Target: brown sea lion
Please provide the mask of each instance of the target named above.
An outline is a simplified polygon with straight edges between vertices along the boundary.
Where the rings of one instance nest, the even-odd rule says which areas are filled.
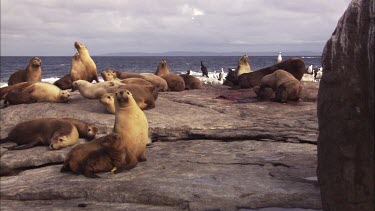
[[[125,85],[120,82],[113,81],[109,81],[103,82],[93,84],[84,80],[77,80],[79,81],[74,81],[72,85],[72,90],[74,90],[78,89],[81,95],[86,98],[91,99],[98,99],[103,95],[107,93],[113,93],[117,91],[121,85]]]
[[[124,90],[125,91],[120,91],[115,94],[115,122],[113,132],[119,133],[124,143],[125,152],[126,156],[126,165],[116,171],[116,172],[120,172],[125,169],[130,169],[135,167],[139,161],[146,161],[146,145],[148,142],[148,122],[146,117],[143,111],[139,108],[132,95],[130,91]]]
[[[75,126],[69,122],[51,118],[41,118],[23,122],[18,124],[9,132],[8,137],[0,140],[0,144],[7,141],[15,142],[18,146],[8,148],[14,150],[18,150],[31,148],[38,145],[44,145],[48,146],[52,149],[59,149],[73,145],[77,143],[79,136],[78,132]]]
[[[6,96],[10,91],[17,92],[18,92],[24,88],[29,86],[33,83],[31,82],[20,82],[22,83],[18,83],[13,85],[7,86],[0,88],[0,100],[4,100]]]
[[[130,72],[122,72],[118,70],[111,68],[107,68],[101,72],[101,75],[105,82],[106,81],[111,81],[116,79],[120,79],[135,78],[140,78],[145,79],[143,76],[138,73]]]
[[[17,92],[27,93],[29,94],[37,100],[37,102],[50,102],[63,103],[68,101],[70,97],[70,93],[68,91],[59,89],[58,87],[52,84],[44,82],[34,82],[30,84],[30,85],[17,90]]]
[[[203,85],[201,81],[197,78],[191,75],[185,74],[180,74],[180,77],[182,77],[184,81],[185,85],[185,89],[187,90],[196,89],[202,89],[203,87]]]
[[[72,82],[70,74],[68,74],[64,76],[58,80],[53,83],[54,85],[58,87],[62,90],[64,90],[71,89],[72,87]]]
[[[60,172],[64,172],[71,171],[77,174],[82,174],[87,177],[94,178],[98,178],[100,177],[94,173],[104,172],[108,172],[115,168],[121,168],[125,163],[125,147],[120,135],[116,133],[111,133],[101,138],[93,140],[92,142],[87,143],[78,145],[71,150],[68,155],[60,171]]]
[[[183,78],[176,74],[170,73],[172,74],[169,74],[161,76],[163,79],[167,81],[168,87],[168,91],[183,91],[185,88],[185,83]]]
[[[130,84],[129,85],[125,85],[121,87],[121,89],[125,89],[130,91],[132,94],[134,99],[141,110],[150,109],[155,107],[155,100],[147,88],[138,85]],[[104,105],[106,106],[107,111],[113,114],[115,114],[115,93],[108,93],[104,95],[100,98],[100,102]]]
[[[156,86],[151,82],[147,80],[139,78],[129,78],[121,80],[122,83],[127,84],[133,84],[137,85],[142,86],[148,89],[154,98],[156,100],[158,96],[158,90]]]
[[[266,75],[270,74],[279,69],[282,69],[292,74],[296,79],[300,81],[302,78],[304,73],[306,73],[306,69],[305,64],[303,60],[298,58],[292,58],[274,65],[270,67],[265,68],[249,73],[242,74],[242,75],[238,77],[238,82],[241,88],[250,88],[256,86],[260,86],[260,82],[262,78]]]
[[[150,73],[141,73],[140,75],[144,77],[147,80],[153,83],[158,89],[158,91],[164,92],[168,90],[168,85],[166,81],[162,78],[154,74]]]
[[[287,100],[298,101],[302,90],[302,86],[300,82],[293,75],[288,72],[284,70],[277,70],[271,74],[264,76],[261,81],[260,89],[259,89],[257,94],[262,93],[260,95],[264,95],[263,93],[266,91],[262,90],[267,87],[271,88],[276,92],[275,97],[276,101],[282,102],[283,103],[289,101]]]
[[[155,75],[157,75],[161,77],[170,73],[166,60],[162,60],[159,64],[155,73]]]
[[[24,70],[20,70],[16,72],[11,75],[8,81],[8,86],[13,85],[17,83],[24,82],[28,82],[41,81],[42,77],[42,68],[41,70],[42,63],[41,59],[40,59],[37,57],[33,57],[30,61],[28,65]]]
[[[8,92],[5,98],[4,104],[7,106],[10,105],[26,104],[35,103],[37,102],[37,99],[30,94],[28,93],[19,92],[11,91],[9,92]]]
[[[267,100],[271,99],[275,97],[275,93],[272,88],[268,87],[263,87],[261,88],[260,86],[256,86],[254,87],[254,91],[257,95],[257,98],[260,100]]]
[[[61,120],[70,122],[72,124],[77,128],[79,135],[80,138],[85,138],[92,139],[96,136],[98,132],[98,128],[94,125],[84,121],[72,118],[62,118]]]
[[[87,48],[82,44],[78,42],[75,42],[74,45],[78,52],[78,56],[77,54],[73,56],[72,61],[72,69],[70,73],[72,78],[71,77],[72,81],[73,82],[77,80],[85,80],[91,83],[94,79],[97,83],[99,82],[97,69],[95,63],[89,54],[89,52]],[[77,65],[77,69],[73,68],[73,66],[76,61],[79,66],[79,68]],[[81,71],[82,67],[79,63],[79,59],[80,60],[83,66],[85,71]],[[75,77],[77,76],[82,76],[80,77]],[[77,72],[77,75],[74,73]]]
[[[251,68],[248,62],[248,57],[249,56],[245,55],[241,57],[238,62],[238,65],[235,71],[237,77],[238,77],[243,74],[245,73],[249,73],[251,72]]]

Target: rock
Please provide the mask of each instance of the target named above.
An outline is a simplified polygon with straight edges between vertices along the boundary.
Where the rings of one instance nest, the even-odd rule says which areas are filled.
[[[261,85],[260,84],[261,79],[266,75],[270,74],[279,69],[282,69],[292,74],[296,79],[300,81],[302,78],[304,73],[306,73],[306,68],[305,64],[303,60],[298,58],[293,58],[274,65],[270,67],[264,68],[250,73],[246,73],[239,76],[238,78],[238,82],[241,88],[251,88],[257,86]]]
[[[367,211],[374,210],[374,125],[374,82],[375,60],[375,1],[353,0],[344,14],[339,21],[337,27],[332,36],[328,41],[325,47],[322,58],[324,71],[320,85],[318,105],[319,130],[318,149],[318,178],[321,188],[323,210],[360,210]]]
[[[90,179],[83,176],[59,172],[63,161],[70,148],[54,151],[50,150],[46,147],[36,147],[27,150],[13,151],[5,151],[1,160],[10,167],[21,171],[18,176],[2,177],[0,194],[2,207],[18,210],[30,206],[40,209],[50,210],[53,205],[60,209],[75,210],[79,204],[86,204],[89,209],[195,210],[208,210],[212,209],[233,210],[240,208],[277,207],[295,207],[317,209],[321,209],[319,189],[316,181],[305,179],[315,177],[316,162],[316,142],[318,131],[316,112],[316,98],[318,83],[305,82],[301,102],[284,104],[258,101],[252,89],[231,90],[224,86],[206,86],[202,89],[177,92],[160,92],[154,109],[145,111],[149,124],[150,137],[154,140],[147,148],[147,161],[138,164],[136,168],[120,174],[100,173],[101,179]],[[1,136],[5,137],[11,128],[19,122],[42,117],[70,117],[80,119],[98,125],[99,137],[111,131],[114,123],[114,115],[106,113],[104,107],[96,100],[84,99],[78,92],[73,92],[69,103],[41,103],[11,106],[1,110]]]

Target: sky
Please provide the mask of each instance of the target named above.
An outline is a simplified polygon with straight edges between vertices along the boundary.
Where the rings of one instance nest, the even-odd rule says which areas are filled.
[[[1,0],[1,56],[71,56],[75,53],[74,42],[78,41],[86,45],[92,55],[121,52],[142,52],[155,53],[171,51],[243,52],[304,51],[322,52],[325,44],[333,32],[339,19],[349,5],[350,0],[205,0],[190,1],[174,0],[42,0]]]

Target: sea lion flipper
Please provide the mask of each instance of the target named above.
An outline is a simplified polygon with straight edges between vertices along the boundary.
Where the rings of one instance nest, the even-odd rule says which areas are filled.
[[[96,174],[89,170],[85,170],[83,173],[83,175],[89,178],[100,178],[100,176],[96,175]]]
[[[115,174],[117,174],[127,170],[129,170],[136,167],[137,163],[132,163],[134,164],[126,164],[119,167],[117,167],[115,171],[112,172]]]
[[[66,160],[63,165],[61,169],[60,168],[60,172],[67,172],[71,171],[69,164],[70,163]]]
[[[39,142],[30,142],[32,143],[21,145],[16,146],[12,147],[9,147],[8,150],[19,150],[28,149],[33,147]]]

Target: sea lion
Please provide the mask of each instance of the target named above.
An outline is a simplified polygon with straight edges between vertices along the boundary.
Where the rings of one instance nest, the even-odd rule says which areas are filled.
[[[10,91],[17,92],[18,92],[24,88],[29,86],[33,83],[31,82],[23,82],[19,83],[16,84],[12,85],[11,85],[4,87],[0,88],[0,100],[4,100],[6,96]]]
[[[134,99],[141,110],[150,109],[155,107],[155,100],[147,88],[138,85],[130,84],[129,85],[125,85],[120,88],[120,89],[124,89],[129,90],[132,94]],[[104,105],[106,106],[107,111],[113,114],[115,114],[115,94],[113,93],[106,93],[108,94],[104,94],[100,99],[100,102]]]
[[[109,81],[97,83],[93,84],[84,80],[77,80],[79,81],[74,81],[72,85],[72,89],[74,90],[78,89],[81,95],[86,98],[91,99],[98,99],[103,95],[107,93],[111,93],[116,92],[119,88],[119,86],[123,85],[122,83],[113,81]]]
[[[290,73],[284,70],[279,69],[281,70],[277,70],[271,74],[267,75],[262,78],[260,88],[258,91],[256,89],[257,94],[260,93],[260,95],[264,95],[264,88],[268,87],[272,88],[275,92],[275,97],[276,101],[281,102],[283,103],[289,101],[287,100],[298,101],[302,90],[302,86],[300,82]]]
[[[201,66],[202,76],[206,76],[208,79],[209,75],[208,77],[208,72],[207,68],[203,65],[203,61],[201,61]]]
[[[59,89],[58,87],[52,84],[44,82],[34,82],[30,84],[30,85],[18,90],[16,90],[23,93],[27,93],[29,94],[37,100],[37,102],[52,102],[63,103],[68,101],[70,97],[70,93],[68,91]]]
[[[121,80],[122,83],[127,84],[134,84],[142,86],[148,89],[154,98],[156,100],[158,96],[158,90],[156,86],[151,82],[147,80],[139,78],[129,78]]]
[[[260,86],[260,82],[262,78],[266,75],[270,74],[277,70],[282,69],[292,74],[296,79],[300,81],[302,78],[304,73],[306,73],[305,64],[303,60],[298,58],[292,58],[274,65],[270,67],[265,68],[249,73],[245,73],[238,77],[238,81],[237,82],[240,86],[242,88],[250,88],[256,86]]]
[[[11,130],[6,138],[0,140],[0,144],[7,141],[15,142],[18,146],[8,148],[14,150],[18,150],[31,148],[38,145],[45,145],[50,147],[50,149],[60,149],[76,144],[78,140],[79,136],[78,132],[75,126],[69,122],[51,118],[41,118],[23,122],[18,124]]]
[[[79,134],[79,138],[87,138],[91,140],[92,139],[96,136],[98,132],[98,128],[94,125],[84,121],[72,118],[63,118],[60,120],[67,121],[72,124],[76,127]]]
[[[116,79],[120,79],[135,78],[140,78],[145,79],[143,76],[138,73],[130,72],[122,72],[118,70],[112,68],[108,68],[104,70],[102,70],[101,75],[105,82],[106,81],[111,81]]]
[[[4,104],[7,106],[10,105],[26,104],[35,103],[37,102],[37,99],[30,94],[28,93],[19,92],[11,91],[9,92],[8,92],[5,98]]]
[[[151,73],[141,73],[140,75],[144,77],[144,79],[151,82],[157,87],[158,91],[164,92],[168,90],[168,85],[166,81],[162,78],[161,77]]]
[[[37,81],[41,81],[42,75],[42,68],[41,70],[42,63],[41,59],[37,57],[33,57],[30,61],[27,67],[23,70],[19,70],[11,75],[8,81],[8,86],[13,85],[17,83],[24,82],[30,82]]]
[[[76,146],[70,151],[65,160],[60,172],[64,172],[71,171],[77,174],[82,174],[87,177],[92,178],[98,178],[100,177],[94,173],[103,172],[108,172],[115,168],[121,168],[125,163],[125,147],[120,135],[116,133],[112,133],[102,137],[94,140],[88,143],[82,144]]]
[[[180,77],[182,77],[184,81],[185,85],[185,89],[187,90],[194,89],[202,89],[203,87],[203,85],[201,81],[197,78],[191,75],[185,74],[180,74]]]
[[[161,76],[163,79],[167,81],[168,87],[168,91],[183,91],[185,88],[185,83],[183,78],[176,74],[170,73],[172,74],[168,74]]]
[[[238,77],[243,74],[245,73],[249,73],[251,72],[251,68],[248,62],[248,55],[245,55],[241,57],[240,58],[238,62],[238,65],[235,71],[237,77]]]
[[[88,49],[82,44],[78,42],[75,42],[74,45],[78,52],[78,54],[75,54],[72,59],[72,66],[71,73],[70,71],[72,82],[73,82],[77,80],[85,80],[91,83],[94,79],[97,83],[99,82],[97,69],[95,63],[91,57],[90,57]],[[84,68],[84,71],[82,71],[82,67],[79,61],[81,61],[82,64]],[[76,66],[73,67],[77,62],[77,68],[75,68]]]
[[[256,86],[254,87],[254,91],[257,95],[257,98],[260,100],[267,100],[271,99],[275,97],[275,93],[272,88],[268,87],[263,87],[261,88],[260,86]]]
[[[54,85],[58,87],[62,90],[64,90],[71,89],[72,87],[72,83],[71,76],[72,75],[68,74],[64,76],[58,80],[53,83]]]
[[[144,113],[137,105],[132,95],[129,90],[120,91],[115,93],[115,122],[113,132],[119,133],[124,144],[126,159],[125,157],[126,164],[122,168],[117,170],[116,172],[120,172],[125,169],[130,169],[135,167],[137,163],[142,161],[146,161],[146,145],[148,142],[148,122],[146,117]]]
[[[155,73],[155,75],[157,75],[161,77],[170,73],[166,60],[162,60],[159,64]]]

